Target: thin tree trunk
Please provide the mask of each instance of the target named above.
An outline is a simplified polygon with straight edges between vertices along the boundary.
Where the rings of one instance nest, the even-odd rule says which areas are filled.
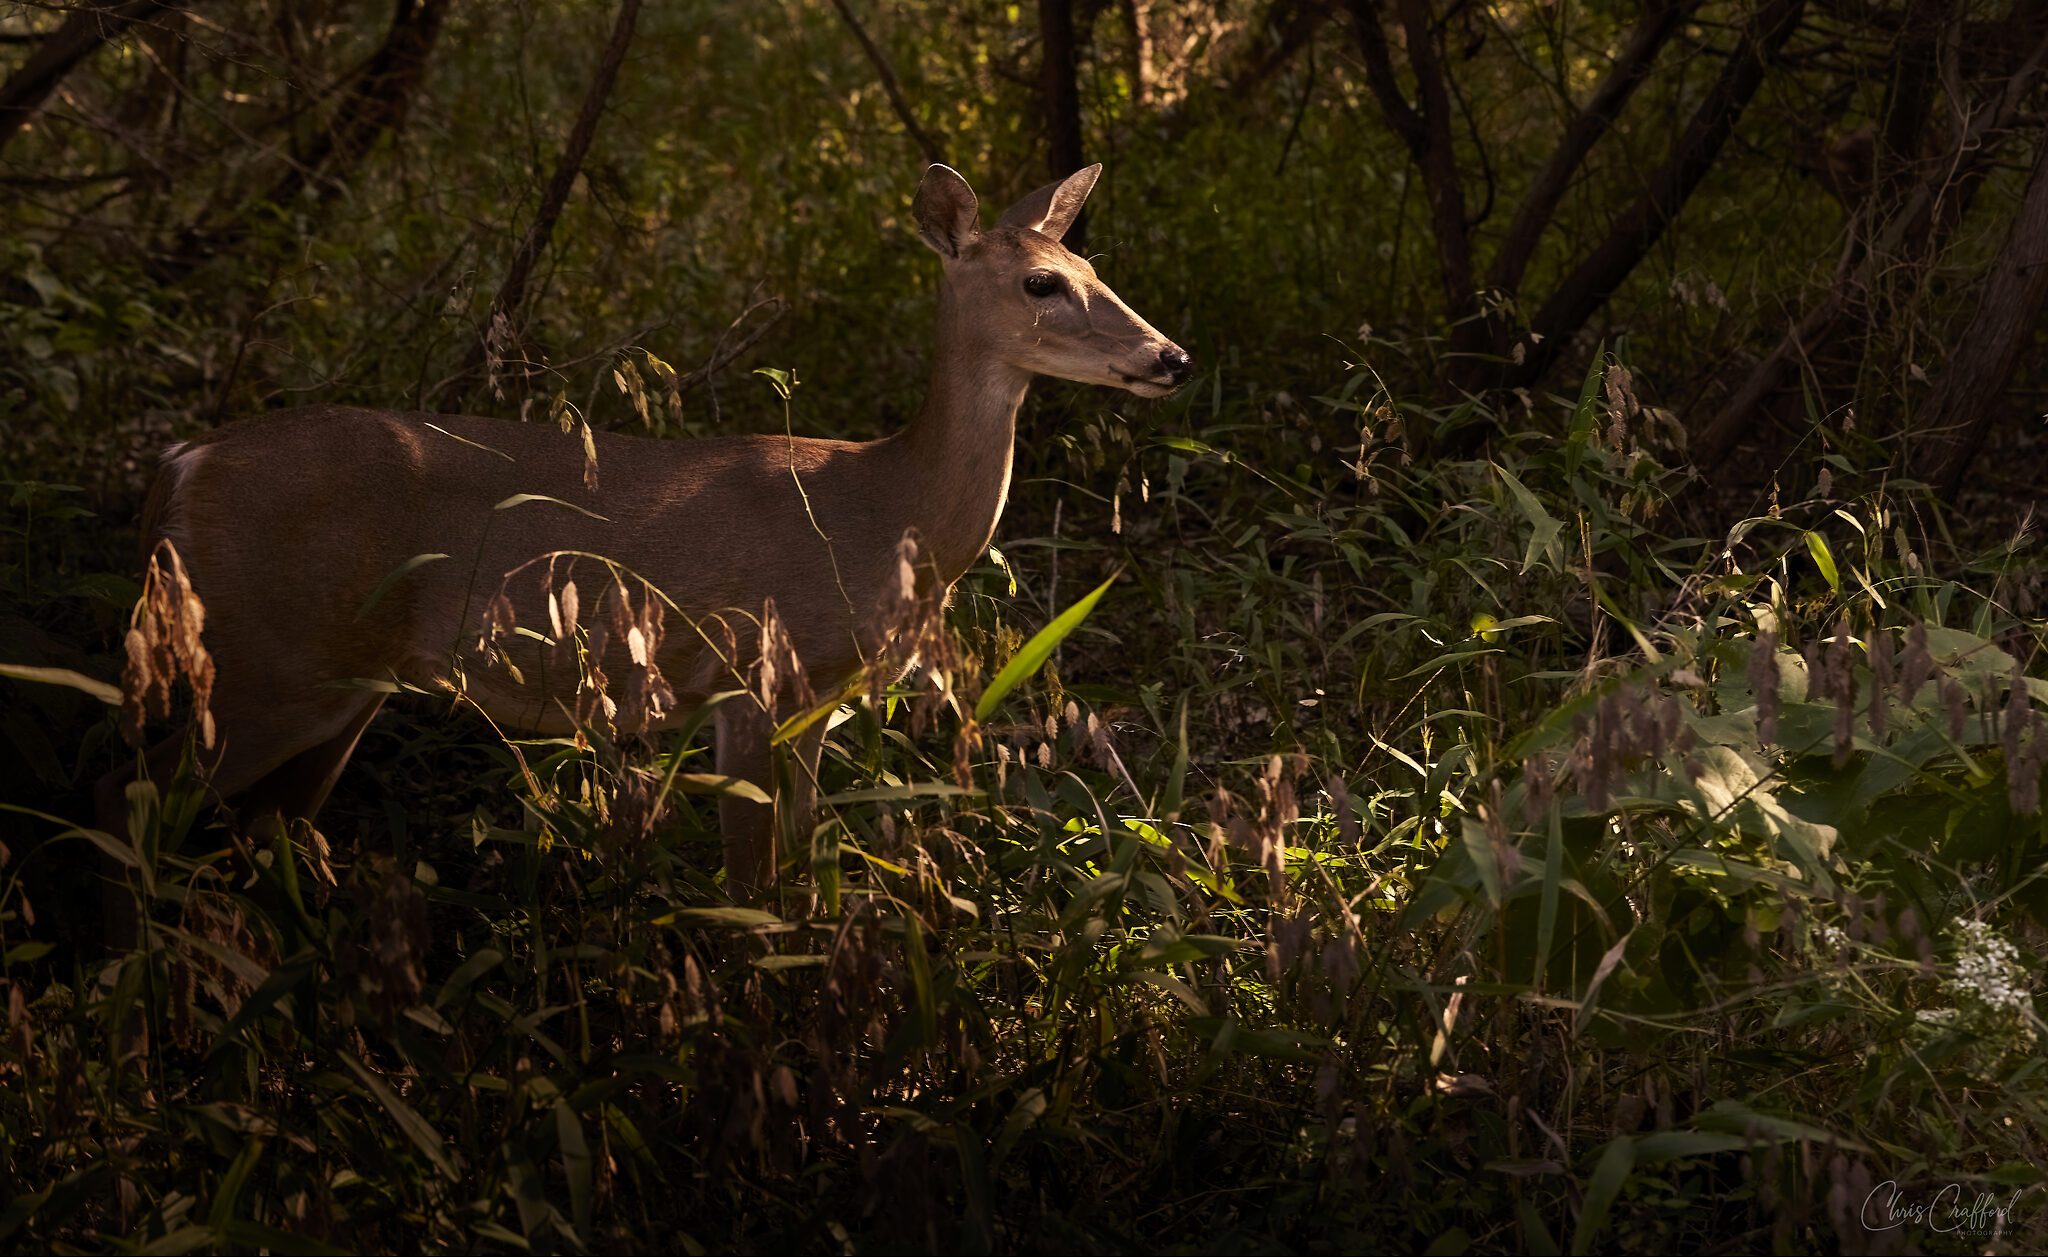
[[[1152,65],[1153,49],[1150,33],[1150,18],[1148,10],[1140,0],[1118,0],[1130,47],[1129,70],[1134,105],[1142,109],[1150,105],[1153,71]]]
[[[1798,28],[1806,0],[1767,0],[1738,44],[1706,98],[1697,109],[1663,165],[1649,177],[1644,195],[1621,215],[1607,236],[1582,259],[1538,310],[1520,362],[1507,365],[1503,373],[1502,387],[1527,386],[1541,377],[1578,332],[1658,242],[1709,170],[1765,77],[1769,64]]]
[[[445,410],[460,401],[468,380],[487,359],[490,337],[502,334],[518,339],[518,325],[533,270],[548,243],[555,224],[581,170],[631,42],[643,0],[622,0],[611,34],[576,121],[532,221],[515,254],[493,302],[485,334],[473,346],[462,368],[440,391],[436,407]]]
[[[1388,121],[1420,168],[1428,201],[1446,314],[1452,328],[1450,345],[1454,353],[1481,352],[1489,336],[1480,318],[1461,175],[1456,156],[1450,94],[1427,0],[1397,0],[1398,17],[1403,26],[1408,60],[1417,82],[1418,104],[1411,105],[1404,97],[1391,62],[1379,0],[1349,0],[1354,32],[1366,70],[1368,84]]]
[[[1918,463],[1927,479],[1952,500],[2001,411],[1999,401],[2023,353],[2040,332],[2044,306],[2048,306],[2048,142],[2041,142],[2023,199],[2008,236],[1985,282],[1979,305],[1941,379],[1916,418],[1916,428],[1931,437]]]
[[[1508,294],[1517,293],[1527,266],[1569,186],[1596,142],[1604,136],[1652,67],[1662,49],[1701,0],[1653,0],[1597,88],[1570,120],[1565,132],[1526,192],[1488,271],[1487,286]]]
[[[268,190],[240,205],[229,219],[210,225],[190,225],[179,233],[174,250],[151,260],[150,271],[160,282],[176,282],[245,239],[267,206],[294,204],[309,186],[323,205],[346,188],[354,168],[386,134],[400,130],[436,44],[450,0],[397,0],[391,25],[379,47],[349,81],[331,111],[327,125],[302,157],[294,158]]]
[[[400,129],[441,29],[450,0],[398,0],[387,37],[355,77],[334,110],[328,127],[316,138],[308,153],[286,171],[263,198],[272,204],[289,205],[311,183],[317,184],[317,195],[324,201],[346,186],[347,175],[386,133]]]
[[[1039,0],[1042,57],[1041,90],[1048,129],[1048,165],[1051,176],[1059,180],[1084,165],[1082,125],[1078,84],[1078,48],[1072,0]],[[1078,253],[1084,250],[1085,223],[1078,219],[1066,233],[1066,245]]]
[[[0,150],[22,131],[71,71],[130,25],[148,20],[178,0],[96,0],[76,8],[59,28],[39,43],[27,61],[0,86]]]
[[[832,0],[834,6],[851,32],[862,47],[874,69],[894,112],[908,134],[919,147],[928,163],[937,164],[943,161],[941,149],[919,122],[903,90],[892,65],[885,52],[870,36],[846,0]]]
[[[1994,100],[1967,111],[1972,120],[1950,156],[1926,169],[1920,182],[1903,191],[1880,230],[1864,229],[1850,246],[1827,292],[1750,372],[1741,385],[1690,441],[1690,456],[1696,466],[1711,467],[1722,462],[1750,432],[1767,401],[1790,383],[1799,366],[1836,335],[1841,321],[1854,305],[1854,293],[1872,288],[1878,270],[1895,270],[1902,255],[1936,255],[1961,218],[1959,203],[1968,199],[2001,148],[1995,137],[2010,126],[2048,60],[2048,38],[2043,38],[2010,75]],[[1860,212],[1868,218],[1892,200],[1878,200],[1893,183],[1887,168],[1899,164],[1911,149],[1901,149],[1878,170],[1877,188]],[[1902,130],[1887,137],[1887,146],[1910,142]]]

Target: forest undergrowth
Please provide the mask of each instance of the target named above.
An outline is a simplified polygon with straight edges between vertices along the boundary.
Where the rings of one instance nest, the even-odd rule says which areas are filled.
[[[41,637],[13,628],[7,663],[62,669],[10,684],[9,740],[45,792],[10,798],[0,913],[8,1033],[0,1047],[0,1243],[11,1249],[229,1250],[1358,1251],[2026,1251],[2048,1241],[2040,1165],[2048,1092],[2032,990],[2048,944],[2041,786],[2048,761],[2043,565],[2034,529],[1955,528],[1945,505],[1849,443],[1775,476],[1778,489],[1722,535],[1686,535],[1691,477],[1672,425],[1608,353],[1573,395],[1541,395],[1512,417],[1395,398],[1359,367],[1318,396],[1253,394],[1213,371],[1175,401],[1127,417],[1057,393],[1028,428],[1023,504],[945,612],[906,606],[924,666],[785,716],[831,722],[815,833],[784,833],[781,898],[741,907],[723,890],[704,710],[682,732],[635,738],[623,686],[571,738],[506,737],[463,715],[459,693],[403,695],[367,738],[317,830],[231,833],[191,777],[129,793],[132,841],[87,828],[83,789],[157,700],[206,688],[202,609],[166,562],[141,590],[66,485],[13,484],[20,557],[3,575]],[[132,869],[138,942],[108,957],[92,941],[101,857]],[[601,629],[571,616],[550,629],[570,657]],[[1477,458],[1430,455],[1473,427],[1494,434]],[[629,353],[612,379],[626,393],[659,373]]]

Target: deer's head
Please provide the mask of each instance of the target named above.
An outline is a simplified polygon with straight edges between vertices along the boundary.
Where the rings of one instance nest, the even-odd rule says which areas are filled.
[[[946,292],[940,317],[954,321],[955,343],[1022,371],[1087,383],[1120,387],[1144,397],[1166,397],[1191,376],[1190,356],[1131,310],[1099,277],[1089,262],[1067,249],[1060,241],[1079,214],[1102,169],[1095,164],[1026,196],[1002,215],[995,228],[981,230],[977,197],[962,176],[945,165],[929,166],[916,194],[914,210],[921,237],[944,259]]]

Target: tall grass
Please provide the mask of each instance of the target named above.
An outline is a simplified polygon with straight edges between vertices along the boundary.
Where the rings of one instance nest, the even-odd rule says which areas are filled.
[[[1402,405],[1356,373],[1320,399],[1230,396],[1219,378],[1137,424],[1081,410],[1025,460],[1061,485],[1022,483],[1001,555],[963,583],[950,616],[951,666],[848,701],[832,718],[817,831],[783,836],[791,889],[769,909],[734,906],[722,889],[699,738],[625,739],[600,720],[572,739],[493,741],[422,703],[373,735],[319,833],[229,834],[189,780],[133,792],[133,845],[48,817],[2,871],[9,1033],[0,1052],[0,1244],[164,1251],[363,1248],[943,1250],[1304,1249],[2025,1249],[2048,1240],[2037,1189],[2047,1094],[2030,985],[2043,956],[2043,623],[2014,609],[2039,567],[2025,539],[1981,561],[1952,562],[1909,487],[1775,504],[1720,537],[1676,535],[1679,452],[1613,363],[1508,426],[1565,435],[1506,439],[1479,461],[1417,461],[1422,436],[1485,416]],[[37,897],[114,848],[137,869],[138,946],[108,959],[65,943]],[[1894,1218],[1948,1186],[2000,1208]],[[119,1054],[139,1008],[147,1053]]]

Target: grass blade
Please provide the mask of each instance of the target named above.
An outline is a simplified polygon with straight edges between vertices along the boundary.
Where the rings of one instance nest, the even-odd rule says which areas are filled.
[[[1034,635],[1003,667],[984,692],[976,707],[976,720],[986,720],[1014,688],[1039,670],[1057,646],[1084,621],[1120,574],[1120,569]]]

